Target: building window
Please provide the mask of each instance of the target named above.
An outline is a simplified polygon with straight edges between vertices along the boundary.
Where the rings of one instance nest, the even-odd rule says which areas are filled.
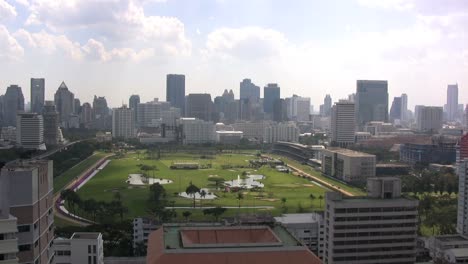
[[[29,244],[25,245],[19,245],[18,248],[20,252],[25,251],[30,251],[31,249],[31,245]]]
[[[30,231],[30,226],[28,225],[22,225],[17,227],[18,229],[18,231],[19,233],[28,232]]]
[[[97,257],[95,256],[93,256],[93,263],[96,264],[97,264]]]
[[[95,255],[96,251],[96,245],[93,245],[93,252]]]
[[[88,256],[88,264],[92,264],[91,260],[91,256]]]
[[[90,255],[91,251],[91,245],[88,245],[88,252]]]

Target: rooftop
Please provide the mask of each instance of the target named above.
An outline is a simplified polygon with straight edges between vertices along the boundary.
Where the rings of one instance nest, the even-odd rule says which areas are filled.
[[[300,214],[283,214],[283,215],[279,217],[275,217],[275,220],[284,224],[296,224],[309,223],[311,224],[315,222],[319,222],[322,220],[322,216],[320,214],[314,213],[304,213]]]
[[[101,233],[89,233],[77,232],[72,235],[71,239],[98,239],[101,235]]]
[[[448,242],[463,241],[467,241],[468,243],[468,237],[462,235],[456,234],[452,234],[454,235],[449,235],[435,236],[434,239],[439,240],[443,242]]]
[[[356,157],[375,157],[375,155],[370,154],[362,152],[352,150],[348,149],[332,147],[325,150],[327,150],[335,153],[342,154],[347,156]]]

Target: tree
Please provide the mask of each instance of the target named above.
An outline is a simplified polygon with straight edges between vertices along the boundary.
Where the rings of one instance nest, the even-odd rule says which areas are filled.
[[[238,207],[240,210],[241,204],[241,200],[244,199],[244,194],[243,196],[242,192],[239,191],[237,194],[236,200],[237,198],[238,202]]]
[[[207,193],[206,192],[204,189],[201,189],[200,194],[200,208],[202,208],[202,201],[206,196]]]
[[[182,214],[184,218],[185,218],[187,222],[189,221],[189,217],[193,214],[189,211],[184,211]]]
[[[218,221],[219,217],[228,209],[218,206],[217,207],[205,209],[203,210],[203,214],[206,215],[212,215],[215,219],[215,221]]]
[[[320,208],[322,208],[322,202],[324,198],[321,194],[318,198],[320,202]]]
[[[195,209],[196,201],[196,193],[198,193],[200,192],[200,188],[195,185],[191,182],[190,181],[190,185],[186,188],[186,192],[188,195],[193,197],[193,206]]]
[[[316,198],[314,194],[310,194],[309,197],[312,202],[311,203],[311,208],[313,208],[313,202]]]
[[[283,197],[282,196],[281,201],[282,205],[283,213],[286,213],[287,212],[286,201],[287,203],[287,198]]]
[[[67,205],[74,215],[76,215],[76,208],[75,206],[80,204],[81,200],[78,194],[72,190],[71,189],[67,189],[62,191],[60,197],[61,195],[62,200],[66,201],[67,203]]]

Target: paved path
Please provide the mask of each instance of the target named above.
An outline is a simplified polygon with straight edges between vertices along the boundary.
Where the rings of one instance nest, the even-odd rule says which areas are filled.
[[[92,224],[93,222],[87,219],[79,217],[75,217],[67,211],[63,209],[62,201],[60,197],[60,190],[54,196],[55,214],[57,217],[80,226],[86,226]],[[89,176],[93,174],[93,171],[102,165],[109,157],[115,154],[110,154],[105,156],[99,160],[91,166],[79,176],[73,180],[68,183],[62,190],[66,189],[70,189],[74,190],[84,182]]]

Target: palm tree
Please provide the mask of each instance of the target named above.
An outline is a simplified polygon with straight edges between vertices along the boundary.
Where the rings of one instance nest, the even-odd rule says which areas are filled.
[[[322,208],[322,201],[324,198],[321,194],[318,198],[320,201],[320,208]]]
[[[207,193],[206,192],[203,188],[200,192],[200,208],[202,208],[202,201],[206,196]]]
[[[314,201],[316,197],[315,198],[314,194],[310,194],[309,197],[311,199],[312,203],[311,204],[311,208],[313,208],[313,201]]]
[[[182,214],[184,218],[185,218],[187,222],[189,221],[189,217],[190,217],[192,213],[189,211],[184,211]]]
[[[198,193],[200,192],[200,188],[199,188],[191,182],[190,181],[190,185],[186,188],[186,192],[189,196],[193,196],[193,206],[195,209],[196,199],[196,193]]]

